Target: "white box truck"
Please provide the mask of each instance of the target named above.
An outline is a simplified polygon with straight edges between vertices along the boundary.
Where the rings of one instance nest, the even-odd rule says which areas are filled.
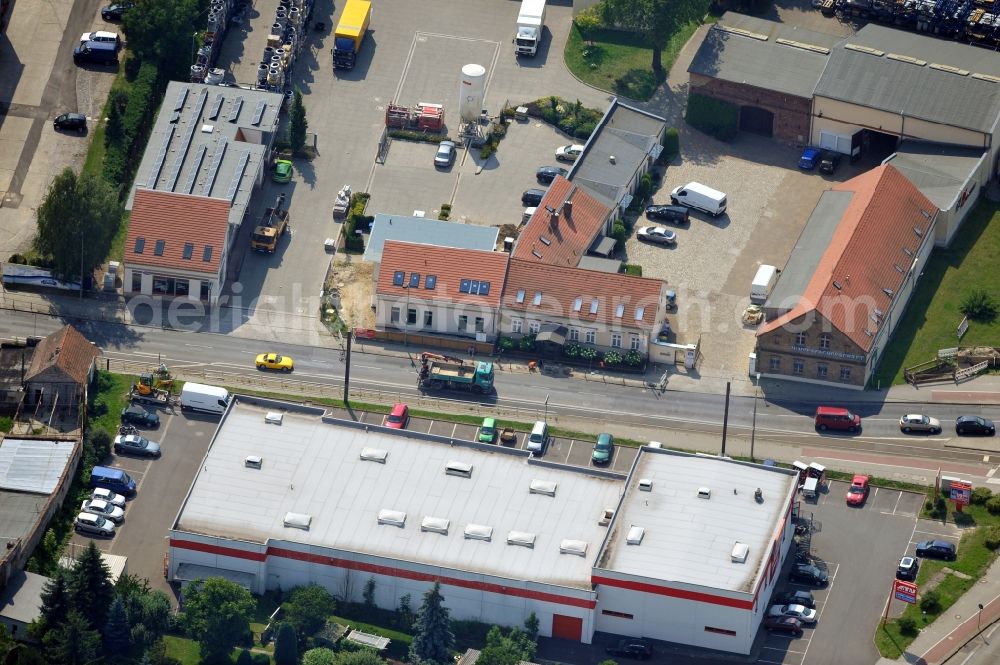
[[[546,7],[546,0],[522,0],[517,21],[517,31],[514,40],[516,55],[535,56],[542,38]]]
[[[186,382],[181,390],[180,401],[182,411],[199,411],[218,415],[222,415],[228,407],[231,400],[231,394],[224,388],[190,382]]]
[[[775,266],[763,264],[759,267],[751,285],[750,296],[751,302],[758,304],[763,304],[769,295],[776,281],[779,272]]]

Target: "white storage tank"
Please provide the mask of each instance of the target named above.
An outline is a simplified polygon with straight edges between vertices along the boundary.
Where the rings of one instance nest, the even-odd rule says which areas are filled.
[[[462,122],[477,122],[483,107],[485,91],[486,70],[483,66],[476,64],[463,65],[460,86],[460,118]]]

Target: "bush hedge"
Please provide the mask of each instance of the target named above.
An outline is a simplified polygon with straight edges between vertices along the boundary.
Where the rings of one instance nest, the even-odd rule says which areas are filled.
[[[986,527],[987,531],[984,540],[984,544],[988,549],[993,550],[1000,548],[1000,526],[994,525],[992,526]]]
[[[446,140],[454,140],[446,135],[433,134],[422,131],[407,130],[401,129],[392,129],[388,131],[389,138],[436,144]]]
[[[985,505],[986,503],[993,495],[992,491],[987,487],[978,487],[973,489],[971,495],[971,503],[974,505]]]
[[[365,209],[371,194],[363,192],[356,192],[352,194],[347,218],[342,228],[345,241],[345,250],[355,252],[360,252],[364,250],[364,241],[362,235],[358,234],[357,230],[363,231],[370,228],[373,217],[364,215]]]
[[[738,108],[734,104],[692,92],[688,98],[688,103],[685,115],[685,119],[691,126],[716,138],[723,141],[732,141],[738,133]]]
[[[990,514],[996,515],[1000,515],[1000,495],[993,495],[985,502],[985,506],[987,510]]]
[[[679,134],[677,128],[671,127],[666,130],[662,142],[663,149],[658,160],[662,165],[671,160],[679,154]]]
[[[570,136],[585,140],[592,134],[603,113],[599,110],[586,107],[578,100],[574,102],[569,102],[557,96],[550,96],[522,104],[527,108],[529,117],[539,118],[557,127]]]
[[[103,177],[118,188],[120,197],[126,196],[148,140],[158,106],[165,89],[157,67],[150,63],[144,63],[139,66],[134,79],[129,87],[114,86],[109,94],[108,115],[105,132],[105,142],[106,152],[103,167]]]

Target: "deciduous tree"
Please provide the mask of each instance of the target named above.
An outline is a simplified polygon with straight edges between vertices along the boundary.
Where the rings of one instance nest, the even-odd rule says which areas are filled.
[[[332,650],[320,647],[312,649],[306,652],[303,657],[302,665],[336,665],[336,655]]]
[[[493,626],[487,634],[486,643],[477,661],[477,665],[516,665],[521,662],[531,662],[534,658],[536,646],[527,634],[515,628],[506,633],[498,626]]]
[[[668,36],[673,34],[683,24],[701,18],[708,10],[709,0],[603,0],[597,7],[605,26],[618,26],[636,32],[647,46],[652,49],[652,68],[659,81],[664,75],[662,60],[662,51]]]
[[[450,662],[449,651],[454,642],[454,637],[450,629],[450,612],[444,605],[444,599],[440,591],[440,582],[435,582],[434,586],[424,594],[423,602],[419,610],[414,627],[415,633],[410,649],[410,659],[415,661],[437,663],[443,665]]]
[[[183,623],[188,635],[199,642],[203,659],[209,662],[221,661],[228,658],[233,648],[249,632],[249,623],[255,608],[255,601],[247,590],[231,581],[219,578],[194,581],[186,590],[183,617]]]
[[[301,636],[311,636],[323,626],[328,616],[334,613],[336,603],[332,595],[323,587],[317,584],[310,584],[292,589],[288,600],[283,605],[286,619],[293,624]]]
[[[155,64],[165,75],[165,80],[188,80],[196,49],[201,46],[195,35],[196,31],[205,29],[205,21],[198,0],[135,0],[136,7],[124,15],[122,23],[123,31],[127,37],[129,50],[142,61]]]

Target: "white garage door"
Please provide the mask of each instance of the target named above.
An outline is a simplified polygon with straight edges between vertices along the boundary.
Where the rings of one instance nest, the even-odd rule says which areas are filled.
[[[844,154],[851,154],[851,137],[820,131],[820,147],[829,150]]]

